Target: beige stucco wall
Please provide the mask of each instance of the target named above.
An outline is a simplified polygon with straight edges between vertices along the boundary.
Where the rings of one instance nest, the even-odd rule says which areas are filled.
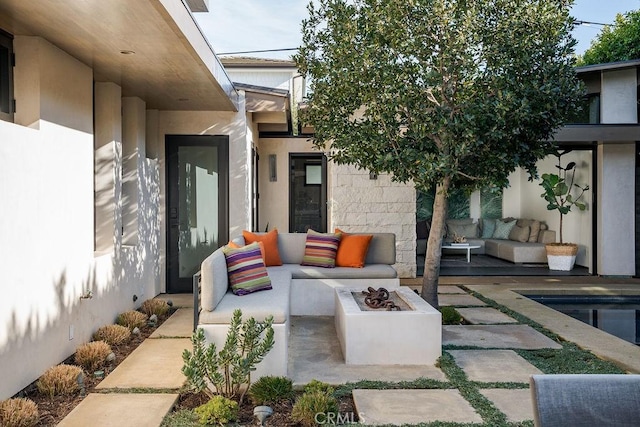
[[[285,232],[289,232],[289,153],[319,153],[313,147],[310,140],[303,138],[261,138],[258,143],[259,163],[258,171],[259,175],[259,217],[258,230],[264,231],[268,223],[270,230],[275,229]],[[277,181],[269,181],[269,155],[276,155]]]
[[[0,267],[3,272],[3,296],[0,301],[0,399],[9,397],[36,379],[48,368],[59,363],[72,354],[79,345],[87,342],[98,327],[113,322],[118,313],[132,308],[158,293],[157,280],[159,273],[153,245],[157,241],[158,231],[150,218],[146,223],[148,227],[138,231],[146,237],[134,246],[123,247],[117,223],[121,180],[120,142],[114,132],[104,144],[111,189],[103,188],[110,196],[112,221],[110,226],[112,244],[95,253],[94,240],[96,236],[94,186],[94,86],[92,69],[41,38],[19,36],[13,41],[16,54],[15,81],[17,111],[14,123],[0,121],[0,186],[3,202],[0,212]],[[149,183],[137,199],[151,219],[155,215],[152,205],[156,202],[158,175],[156,162],[143,158],[137,171]],[[96,108],[96,121],[111,129],[122,126],[120,115],[106,114],[120,98],[106,96]],[[79,298],[89,290],[93,292],[93,299]],[[108,89],[120,93],[117,84]],[[133,302],[133,294],[138,295],[138,303]]]

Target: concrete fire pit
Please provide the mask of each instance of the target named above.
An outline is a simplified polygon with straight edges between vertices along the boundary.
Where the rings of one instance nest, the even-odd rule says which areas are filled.
[[[386,309],[369,309],[357,301],[361,296],[361,290],[346,288],[337,288],[335,296],[336,305],[335,322],[337,333],[346,364],[365,365],[369,364],[382,365],[401,365],[434,364],[441,355],[442,330],[440,313],[409,288],[401,288],[391,291],[390,299],[400,300],[402,311],[386,311]]]

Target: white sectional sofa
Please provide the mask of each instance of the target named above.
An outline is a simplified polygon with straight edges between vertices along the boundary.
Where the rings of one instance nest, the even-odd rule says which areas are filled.
[[[305,266],[300,265],[305,251],[306,233],[278,233],[278,249],[283,265],[267,267],[273,289],[240,296],[233,294],[229,288],[225,256],[221,247],[203,261],[200,272],[194,278],[194,326],[203,329],[208,342],[214,342],[219,349],[224,343],[233,311],[238,308],[242,310],[243,320],[252,317],[261,322],[270,314],[275,318],[273,323],[275,346],[257,367],[252,379],[267,375],[287,376],[288,342],[291,316],[324,315],[333,317],[335,308],[335,288],[344,287],[363,289],[368,287],[394,289],[400,287],[399,278],[393,266],[395,262],[395,235],[390,233],[365,233],[373,235],[366,257],[365,266],[361,268],[338,267],[328,268]],[[244,239],[240,237],[232,240],[237,244],[244,245]]]

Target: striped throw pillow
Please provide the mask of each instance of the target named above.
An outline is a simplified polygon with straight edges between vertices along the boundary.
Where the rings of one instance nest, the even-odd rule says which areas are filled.
[[[341,233],[319,233],[310,229],[307,233],[305,247],[305,251],[301,265],[322,267],[329,268],[334,268],[335,264],[336,256],[341,237]]]
[[[238,248],[234,248],[226,246],[222,249],[226,259],[228,274],[228,279],[233,293],[237,295],[244,295],[259,291],[273,289],[263,260],[259,244],[256,242],[249,245]]]

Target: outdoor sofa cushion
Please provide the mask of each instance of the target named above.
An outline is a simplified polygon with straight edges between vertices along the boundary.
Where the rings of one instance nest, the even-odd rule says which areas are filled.
[[[321,268],[291,264],[284,264],[281,266],[267,268],[270,275],[272,271],[288,271],[291,275],[292,279],[388,279],[397,277],[397,272],[392,266],[381,264],[366,265],[362,268],[341,267],[337,267],[330,269]]]
[[[285,323],[289,317],[291,275],[289,271],[281,270],[280,267],[273,267],[268,269],[272,284],[272,289],[262,292],[257,292],[240,296],[228,291],[223,299],[218,304],[213,311],[205,309],[200,312],[199,323],[204,324],[230,324],[235,309],[239,309],[243,312],[243,317],[253,317],[257,321],[263,321],[268,315],[273,315],[275,324]]]

